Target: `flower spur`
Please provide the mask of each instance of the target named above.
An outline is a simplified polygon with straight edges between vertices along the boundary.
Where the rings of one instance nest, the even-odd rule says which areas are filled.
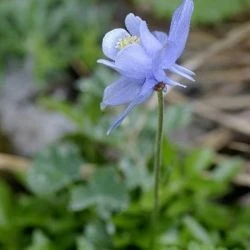
[[[107,133],[108,134],[119,125],[133,108],[149,99],[152,95],[154,91],[161,91],[168,92],[174,86],[179,86],[184,87],[186,86],[169,78],[169,72],[177,74],[192,81],[195,73],[177,64],[176,62],[183,52],[185,47],[190,27],[190,22],[193,10],[193,0],[183,0],[181,5],[177,8],[173,15],[168,35],[160,31],[150,32],[145,21],[131,13],[126,16],[125,21],[125,25],[127,30],[120,28],[115,29],[109,32],[104,36],[102,44],[103,54],[111,60],[99,59],[98,62],[112,68],[120,74],[120,78],[105,88],[101,107],[103,109],[108,106],[114,106],[126,104],[128,105],[124,111],[119,115],[111,125]]]

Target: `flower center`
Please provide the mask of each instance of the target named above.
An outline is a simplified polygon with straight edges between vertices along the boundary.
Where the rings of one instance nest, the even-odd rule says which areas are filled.
[[[138,44],[140,42],[140,38],[136,36],[128,36],[122,39],[119,39],[116,45],[116,48],[120,50],[121,50],[128,46],[129,45],[134,44]]]
[[[157,83],[154,87],[154,90],[157,91],[164,91],[165,87],[166,89],[166,84],[162,82]]]

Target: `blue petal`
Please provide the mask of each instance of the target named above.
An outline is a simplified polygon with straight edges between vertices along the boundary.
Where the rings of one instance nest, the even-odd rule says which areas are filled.
[[[169,78],[166,73],[165,70],[161,69],[163,70],[159,70],[157,73],[157,81],[159,82],[163,82],[168,85],[174,87],[174,86],[178,86],[186,88],[186,86]]]
[[[156,55],[153,60],[153,67],[154,75],[159,82],[162,75],[162,71],[168,69],[173,66],[175,65],[175,63],[178,58],[178,56],[176,48],[177,45],[175,43],[171,42],[167,42],[167,43]]]
[[[129,36],[129,33],[124,29],[119,28],[117,29],[111,30],[110,32],[106,33],[106,34],[103,39],[102,45],[103,53],[109,58],[114,60],[115,59],[117,54],[119,51],[119,49],[117,49],[117,44],[119,40],[124,38],[125,37]]]
[[[140,34],[141,42],[143,46],[149,55],[152,56],[162,48],[162,45],[157,39],[149,30],[147,25],[145,21],[142,21],[140,25]]]
[[[140,17],[136,16],[132,13],[130,13],[126,16],[125,21],[125,23],[126,27],[130,34],[135,36],[139,36],[140,22],[141,24],[142,19]]]
[[[141,46],[137,44],[133,44],[128,46],[118,53],[115,63],[116,66],[121,74],[129,78],[138,79],[144,79],[149,76],[150,73],[151,75],[152,69],[152,62],[151,58],[147,55]]]
[[[180,83],[173,80],[166,76],[165,80],[166,84],[175,87],[173,86],[177,86],[181,87],[186,88],[186,85]]]
[[[180,71],[177,67],[173,66],[174,67],[169,68],[170,71],[183,77],[190,80],[191,81],[195,81],[193,77],[186,73],[181,70]]]
[[[134,108],[136,106],[144,102],[150,98],[153,93],[154,89],[155,81],[151,80],[149,80],[145,82],[142,89],[140,93],[127,107],[115,120],[111,125],[107,132],[108,136],[110,134],[112,130],[118,127],[126,117]]]
[[[173,15],[170,28],[169,35],[169,40],[177,44],[178,45],[176,49],[177,51],[178,57],[181,55],[185,47],[190,27],[191,16],[192,16],[194,6],[193,1],[194,0],[183,0],[182,4],[177,8]]]
[[[187,74],[191,76],[195,76],[196,74],[192,71],[188,69],[187,68],[177,64],[174,65],[174,66],[177,70],[182,71],[182,72]]]
[[[190,26],[190,22],[193,9],[193,0],[184,0],[180,6],[177,9],[173,15],[169,34],[167,43],[163,45],[165,46],[155,56],[153,61],[154,73],[156,78],[159,78],[163,69],[168,69],[174,66],[177,59],[179,58],[183,51],[185,46]]]
[[[97,62],[98,63],[102,64],[111,68],[116,69],[116,66],[114,62],[109,60],[103,59],[98,59]]]
[[[139,80],[131,79],[123,77],[122,77],[111,84],[105,89],[102,103],[101,104],[101,108],[103,109],[107,106],[114,106],[119,105],[126,104],[130,102],[135,99],[135,97],[139,94],[141,90],[143,85],[143,81]]]
[[[168,37],[166,33],[160,31],[157,31],[153,32],[154,35],[157,39],[162,45],[165,45],[168,39]]]

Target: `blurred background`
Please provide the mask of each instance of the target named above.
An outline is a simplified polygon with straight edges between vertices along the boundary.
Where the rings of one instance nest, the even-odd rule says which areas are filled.
[[[120,108],[100,112],[99,104],[105,87],[117,77],[115,73],[104,67],[96,64],[96,60],[103,57],[101,46],[102,38],[106,32],[116,27],[124,27],[123,18],[131,11],[147,20],[152,30],[168,31],[172,12],[180,4],[179,0],[1,0],[0,7],[0,248],[4,250],[148,250],[151,231],[150,219],[152,207],[153,161],[154,138],[157,116],[155,99],[133,111],[121,126],[108,137],[105,132]],[[226,250],[250,250],[250,244],[250,0],[195,0],[195,10],[188,45],[180,63],[196,72],[196,83],[189,84],[187,89],[176,89],[165,97],[166,106],[161,193],[159,240],[158,250]]]

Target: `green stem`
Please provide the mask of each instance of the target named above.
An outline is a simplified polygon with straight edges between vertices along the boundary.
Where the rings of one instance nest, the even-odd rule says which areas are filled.
[[[152,237],[151,246],[150,250],[156,250],[156,242],[158,227],[158,223],[159,203],[159,190],[160,180],[162,151],[163,128],[164,112],[164,106],[163,95],[162,91],[157,91],[158,97],[158,105],[159,109],[158,114],[158,127],[156,137],[155,153],[154,160],[154,179],[155,177],[154,184],[154,206],[152,216]]]

